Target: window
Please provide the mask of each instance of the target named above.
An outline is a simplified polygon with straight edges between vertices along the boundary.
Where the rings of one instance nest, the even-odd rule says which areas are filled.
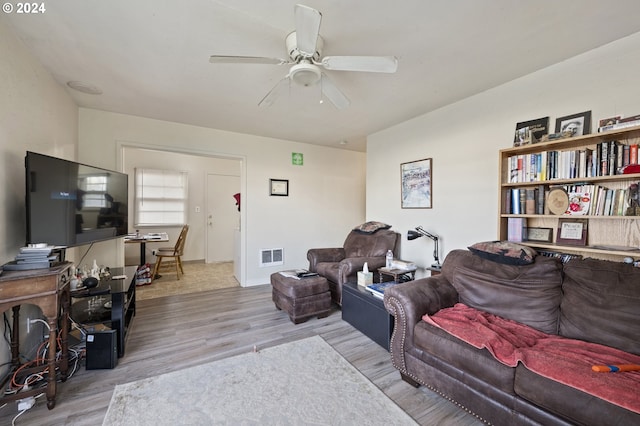
[[[135,226],[180,225],[186,224],[187,186],[187,172],[183,172],[167,170],[143,169],[135,168]]]

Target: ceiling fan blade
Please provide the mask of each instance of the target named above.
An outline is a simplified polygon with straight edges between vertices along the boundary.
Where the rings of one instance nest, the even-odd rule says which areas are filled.
[[[259,102],[258,106],[268,107],[274,104],[284,91],[285,92],[289,87],[290,81],[288,76],[278,82],[264,98]]]
[[[242,56],[234,56],[214,55],[210,56],[210,63],[219,63],[240,64],[244,64],[248,63],[255,64],[265,64],[284,65],[290,62],[277,58]]]
[[[323,58],[320,64],[326,69],[330,70],[353,71],[387,73],[395,73],[397,69],[397,58],[393,56],[328,56]]]
[[[350,101],[324,73],[322,73],[321,82],[321,86],[323,95],[327,97],[337,109],[344,109],[350,105]]]
[[[322,16],[320,12],[307,6],[297,4],[294,9],[295,13],[295,18],[296,38],[298,51],[307,57],[311,57],[315,54],[317,41],[320,28],[321,18]]]

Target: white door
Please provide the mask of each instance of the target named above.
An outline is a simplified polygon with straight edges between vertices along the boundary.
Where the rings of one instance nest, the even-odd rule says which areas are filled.
[[[207,250],[206,263],[234,261],[234,232],[240,227],[240,214],[233,195],[240,192],[240,176],[208,174],[207,179],[207,207],[206,216]]]

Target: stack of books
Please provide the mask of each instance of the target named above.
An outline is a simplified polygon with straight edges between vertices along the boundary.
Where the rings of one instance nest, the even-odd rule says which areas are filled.
[[[371,284],[366,286],[366,290],[368,291],[374,296],[380,299],[384,299],[384,291],[388,288],[392,286],[397,285],[398,283],[394,281],[390,281],[388,282],[379,283]]]
[[[16,256],[15,261],[3,265],[3,269],[8,270],[27,270],[49,268],[53,262],[58,261],[58,254],[53,252],[55,247],[44,244],[35,244],[20,248],[20,253]]]

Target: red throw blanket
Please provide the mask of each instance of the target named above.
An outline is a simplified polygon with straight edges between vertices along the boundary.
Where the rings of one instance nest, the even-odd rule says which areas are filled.
[[[425,315],[422,320],[439,328],[477,348],[486,348],[497,360],[506,365],[515,367],[520,361],[530,370],[542,376],[575,388],[629,410],[640,414],[640,372],[600,373],[592,371],[592,365],[633,364],[640,364],[640,357],[611,347],[547,334],[520,323],[502,318],[458,303],[454,307],[443,309],[431,316]]]

